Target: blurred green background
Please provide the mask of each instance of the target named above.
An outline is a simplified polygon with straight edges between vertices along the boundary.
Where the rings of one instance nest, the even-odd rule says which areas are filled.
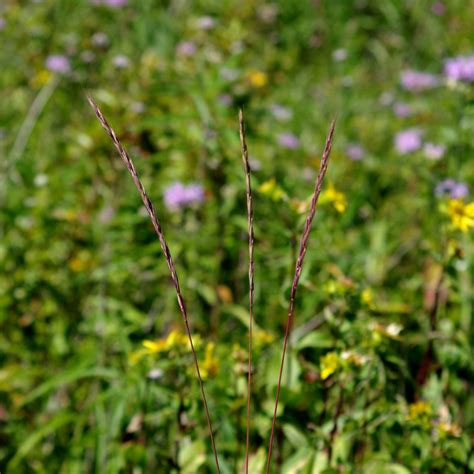
[[[215,470],[197,384],[181,318],[163,254],[132,181],[85,99],[88,92],[95,98],[133,158],[162,223],[180,277],[205,381],[223,473],[242,472],[245,447],[248,305],[245,179],[241,164],[237,110],[245,108],[255,203],[255,339],[250,472],[261,473],[265,462],[289,294],[300,237],[329,123],[337,117],[334,147],[302,275],[279,410],[272,473],[474,473],[473,259],[474,205],[470,198],[474,183],[474,7],[466,0],[284,0],[269,2],[253,0],[46,0],[26,1],[1,0],[0,13],[0,471],[10,473],[203,473]]]

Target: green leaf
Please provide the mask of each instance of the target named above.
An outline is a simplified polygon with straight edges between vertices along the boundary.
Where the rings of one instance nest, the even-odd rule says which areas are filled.
[[[296,346],[297,350],[301,350],[307,348],[330,348],[334,346],[334,343],[330,334],[322,331],[312,331],[301,338],[298,342]]]
[[[94,377],[98,378],[113,379],[119,377],[119,372],[115,370],[106,368],[87,368],[81,367],[79,368],[71,369],[49,379],[35,389],[31,391],[29,395],[22,401],[22,406],[31,402],[60,386],[68,384],[80,379]]]
[[[265,466],[266,460],[266,451],[264,448],[260,448],[257,452],[257,453],[249,457],[249,471],[250,473],[261,474],[263,471]]]
[[[200,467],[205,463],[206,458],[205,449],[206,451],[205,445],[203,440],[199,440],[194,442],[190,442],[189,438],[185,438],[181,443],[179,455],[179,465],[183,474],[193,474],[197,472]]]
[[[366,469],[366,474],[411,474],[411,471],[403,465],[394,463],[388,463],[379,462],[368,465]]]
[[[308,441],[305,435],[299,430],[294,426],[288,423],[283,426],[284,433],[289,442],[296,448],[300,448],[307,445]]]
[[[9,469],[13,472],[19,465],[20,463],[29,453],[43,438],[52,433],[64,425],[76,419],[77,419],[77,414],[67,413],[59,413],[46,423],[42,425],[39,429],[35,431],[24,440],[20,445],[16,453],[8,465]]]
[[[282,467],[282,474],[301,474],[304,468],[310,464],[314,451],[308,447],[304,447],[300,449],[285,462]]]

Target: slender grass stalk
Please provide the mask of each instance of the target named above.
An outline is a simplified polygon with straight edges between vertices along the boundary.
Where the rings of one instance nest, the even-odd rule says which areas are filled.
[[[248,273],[249,279],[249,328],[248,351],[248,376],[247,399],[246,436],[245,467],[245,474],[248,474],[250,438],[250,426],[251,404],[252,372],[252,349],[253,327],[254,275],[254,240],[253,217],[253,201],[251,185],[251,171],[248,156],[248,151],[246,141],[245,128],[243,110],[239,109],[239,130],[242,152],[242,157],[246,180],[247,215],[248,219],[249,264],[249,269]]]
[[[40,115],[44,109],[53,93],[59,83],[59,77],[55,75],[50,78],[44,85],[39,92],[32,103],[24,120],[17,134],[14,142],[8,156],[7,169],[14,172],[14,166],[25,150],[26,146]],[[14,178],[17,183],[21,182],[21,177],[17,174]]]
[[[204,388],[202,377],[200,372],[198,360],[192,337],[191,331],[185,304],[181,291],[178,277],[170,251],[166,242],[165,237],[151,201],[148,196],[144,187],[140,180],[133,163],[128,154],[121,144],[114,131],[109,124],[100,109],[91,97],[87,96],[89,102],[101,124],[110,137],[133,180],[135,185],[139,192],[145,207],[149,215],[158,238],[167,263],[176,292],[178,304],[183,318],[193,357],[206,417],[208,425],[210,438],[211,443],[216,465],[217,473],[220,473],[220,469],[211,420]]]
[[[309,211],[301,238],[300,242],[299,255],[296,264],[294,277],[291,289],[286,328],[284,339],[281,362],[278,379],[273,418],[272,423],[266,467],[266,474],[269,474],[271,462],[276,422],[277,412],[280,393],[283,370],[290,332],[294,317],[294,305],[298,283],[301,275],[302,267],[307,250],[311,226],[315,213],[316,207],[321,190],[322,183],[326,173],[330,154],[335,126],[335,121],[333,121],[330,128],[326,141],[325,148],[322,157],[319,172],[316,181]]]

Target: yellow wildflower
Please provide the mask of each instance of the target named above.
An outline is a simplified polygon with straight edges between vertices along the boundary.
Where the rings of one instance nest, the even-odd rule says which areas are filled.
[[[269,197],[275,201],[279,201],[283,199],[286,195],[282,188],[277,184],[275,178],[271,178],[263,183],[258,187],[258,191],[264,195]]]
[[[147,71],[155,71],[158,67],[160,63],[160,60],[156,53],[151,50],[148,50],[148,51],[144,53],[141,59],[142,65],[144,70]]]
[[[345,195],[341,192],[337,191],[331,183],[326,190],[321,194],[321,203],[330,203],[333,205],[337,212],[342,213],[347,209],[347,203]]]
[[[373,294],[371,289],[369,288],[365,288],[362,292],[360,297],[363,304],[370,308],[374,308],[373,299]]]
[[[159,353],[165,351],[167,347],[167,343],[166,339],[160,339],[155,341],[147,340],[143,341],[143,347],[147,349],[149,353]]]
[[[266,331],[262,330],[256,330],[255,333],[255,344],[258,346],[262,346],[270,344],[274,340],[274,336],[270,333]]]
[[[172,331],[171,331],[166,340],[168,349],[183,347],[183,346],[187,348],[188,348],[188,339],[187,335],[184,334],[174,330]]]
[[[52,213],[55,218],[69,222],[70,222],[74,221],[78,219],[78,214],[75,210],[67,209],[57,209],[52,211]]]
[[[85,251],[80,251],[77,255],[73,257],[68,261],[68,265],[70,269],[74,272],[78,273],[83,272],[91,268],[93,264],[92,258],[89,252],[84,250]]]
[[[165,339],[159,339],[154,341],[148,340],[143,341],[143,345],[147,350],[148,354],[153,354],[171,350],[171,349],[175,349],[184,348],[188,349],[188,339],[187,335],[177,331],[173,329]]]
[[[461,435],[461,429],[459,425],[455,423],[441,422],[440,422],[438,426],[438,431],[440,435],[458,437]]]
[[[45,69],[41,69],[32,79],[32,85],[36,87],[41,87],[45,85],[50,80],[52,76],[51,72]]]
[[[329,352],[321,358],[320,364],[321,370],[321,380],[325,380],[330,377],[334,373],[335,373],[340,366],[340,360],[338,354],[334,352]]]
[[[202,363],[200,368],[201,374],[203,378],[207,378],[216,376],[219,371],[220,363],[218,359],[214,356],[215,344],[211,342],[207,344],[205,351],[205,357]]]
[[[166,338],[164,338],[153,340],[145,340],[141,343],[143,347],[131,353],[129,359],[132,364],[138,363],[143,357],[151,355],[158,354],[172,350],[180,350],[189,351],[190,349],[187,335],[173,329]],[[196,347],[198,347],[200,343],[200,339],[198,335],[193,337],[193,341]]]
[[[427,421],[430,417],[432,413],[431,403],[424,401],[419,401],[409,405],[408,410],[407,420],[412,421]]]
[[[451,199],[448,203],[447,211],[451,219],[451,223],[454,228],[462,231],[463,232],[467,232],[470,228],[474,228],[474,202],[469,203],[465,203],[459,199]]]
[[[331,279],[325,285],[325,289],[328,294],[333,295],[337,293],[339,288],[338,287],[337,283],[335,280]]]
[[[267,74],[261,71],[256,70],[252,70],[247,73],[247,79],[251,86],[256,88],[260,88],[265,86],[268,82],[268,78]]]

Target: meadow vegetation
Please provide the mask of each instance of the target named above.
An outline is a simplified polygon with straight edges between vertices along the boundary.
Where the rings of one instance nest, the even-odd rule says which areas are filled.
[[[265,472],[288,307],[300,243],[331,120],[337,121],[328,171],[319,198],[297,294],[277,412],[271,472],[286,474],[453,474],[474,472],[474,300],[472,286],[474,271],[474,12],[465,0],[272,0],[35,0],[4,0],[0,5],[0,467],[1,473],[202,473],[217,472],[193,359],[166,259],[137,190],[86,99],[92,95],[131,157],[156,211],[178,272],[209,407],[221,473],[245,472],[249,313],[248,244],[246,178],[242,165],[238,110],[244,108],[253,193],[254,257],[255,273],[249,473]]]

